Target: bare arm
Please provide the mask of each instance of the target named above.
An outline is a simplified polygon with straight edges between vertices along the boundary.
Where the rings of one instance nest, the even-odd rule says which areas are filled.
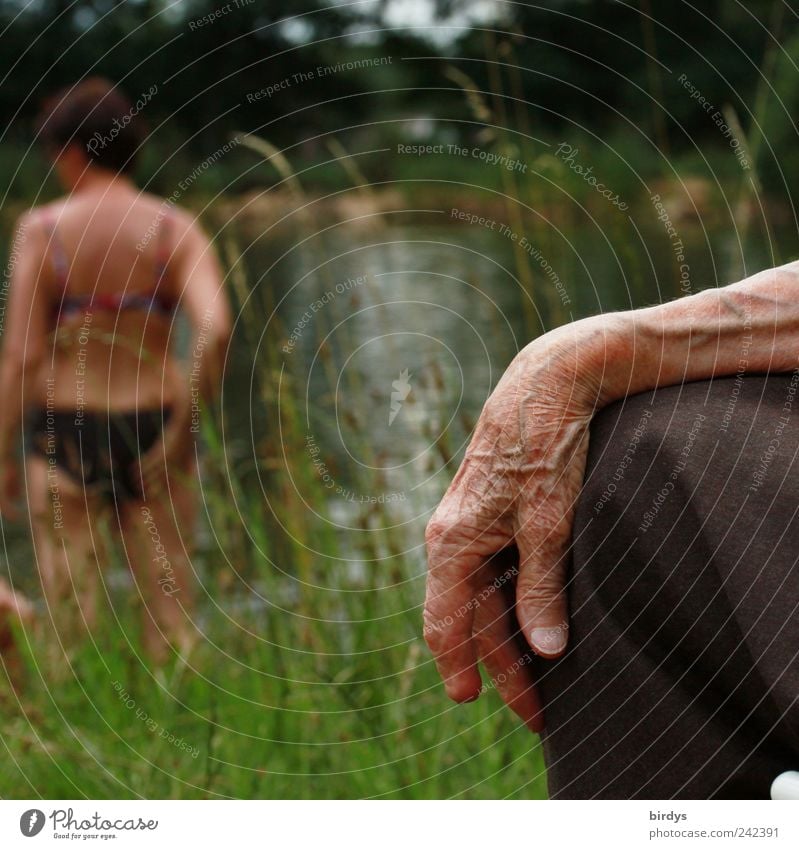
[[[567,325],[535,340],[516,357],[486,404],[461,467],[427,527],[429,566],[424,633],[451,698],[466,702],[479,696],[481,682],[476,663],[481,659],[505,701],[536,731],[544,724],[530,668],[514,637],[518,633],[540,656],[556,657],[566,648],[568,623],[564,592],[564,573],[574,510],[584,476],[590,420],[597,410],[612,401],[659,386],[742,372],[786,371],[799,366],[799,262],[759,273],[738,283],[646,309],[597,316]],[[491,555],[514,544],[519,549],[519,565],[510,569]],[[515,586],[515,611],[493,587]]]
[[[9,257],[8,305],[4,316],[2,358],[0,362],[0,398],[4,399],[0,407],[0,461],[3,485],[0,489],[0,508],[9,518],[18,514],[13,504],[19,485],[15,451],[25,408],[42,390],[34,384],[45,354],[48,328],[48,312],[49,298],[46,283],[42,278],[42,262],[46,248],[46,237],[34,213],[27,213],[20,218],[16,226]]]
[[[172,413],[160,439],[141,459],[139,465],[143,483],[152,491],[162,485],[167,466],[170,461],[180,462],[190,453],[192,442],[187,436],[200,400],[210,401],[219,391],[231,333],[232,322],[230,308],[224,288],[224,276],[212,244],[194,219],[186,212],[175,212],[175,246],[168,267],[180,307],[188,316],[193,332],[185,375],[180,377]]]
[[[599,401],[603,403],[659,386],[743,372],[789,371],[799,366],[799,262],[760,272],[737,283],[653,307],[604,317],[608,328],[608,362]]]
[[[193,340],[189,353],[190,368],[189,381],[199,372],[200,391],[205,400],[210,400],[219,389],[231,333],[232,323],[231,311],[224,288],[224,275],[215,251],[209,240],[198,224],[188,216],[184,215],[172,264],[177,281],[181,308],[186,312],[194,331]]]

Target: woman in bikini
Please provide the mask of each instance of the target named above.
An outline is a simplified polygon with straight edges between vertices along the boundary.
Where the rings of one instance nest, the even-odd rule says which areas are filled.
[[[232,324],[220,267],[210,243],[191,214],[136,188],[130,176],[143,137],[130,102],[107,81],[95,78],[65,90],[46,103],[38,130],[67,196],[28,211],[18,221],[11,252],[12,269],[0,379],[0,509],[8,519],[17,515],[22,475],[16,455],[17,439],[23,436],[27,504],[31,517],[35,554],[47,606],[45,617],[55,625],[59,643],[71,640],[72,629],[93,628],[104,564],[102,514],[119,535],[143,603],[142,644],[157,661],[166,660],[171,650],[186,652],[193,641],[192,614],[195,592],[189,552],[196,507],[197,475],[192,416],[199,397],[211,398],[218,387]],[[198,359],[185,366],[170,351],[175,310],[183,310],[196,334],[190,350]]]

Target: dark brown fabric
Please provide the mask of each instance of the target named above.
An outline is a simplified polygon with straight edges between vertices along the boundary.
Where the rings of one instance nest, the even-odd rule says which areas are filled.
[[[569,587],[570,609],[570,650],[558,663],[539,663],[547,722],[544,738],[550,794],[554,798],[768,798],[771,781],[782,771],[799,768],[799,569],[799,395],[799,375],[787,374],[696,382],[630,398],[602,410],[592,425],[586,484],[577,509]]]

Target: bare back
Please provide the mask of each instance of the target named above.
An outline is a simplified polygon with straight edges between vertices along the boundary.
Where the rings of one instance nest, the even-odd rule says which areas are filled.
[[[170,333],[174,333],[172,311],[148,307],[146,298],[155,295],[160,303],[176,303],[179,296],[169,262],[175,241],[174,214],[161,199],[121,185],[103,191],[80,193],[37,210],[37,218],[49,233],[40,282],[51,292],[53,340],[43,363],[40,405],[48,396],[54,409],[129,410],[160,407],[170,403],[176,387],[176,364],[169,355]]]

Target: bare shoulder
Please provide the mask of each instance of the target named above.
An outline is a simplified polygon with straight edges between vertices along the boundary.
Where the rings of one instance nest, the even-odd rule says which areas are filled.
[[[17,218],[17,226],[21,228],[39,227],[43,227],[47,221],[56,218],[62,211],[66,201],[63,198],[43,204],[25,209]]]
[[[19,214],[16,220],[13,231],[13,250],[18,251],[25,247],[29,250],[33,248],[42,249],[46,242],[47,230],[50,221],[55,220],[63,207],[63,201],[55,201],[48,203],[28,208]]]
[[[198,237],[204,237],[204,230],[197,215],[192,211],[176,205],[172,205],[171,210],[172,217],[175,234],[180,238],[187,239],[195,239]]]
[[[210,240],[200,219],[195,212],[173,204],[170,208],[170,222],[171,240],[174,252],[178,255],[193,261],[211,250]]]
[[[191,211],[166,198],[146,192],[140,192],[139,197],[139,203],[148,208],[153,218],[160,221],[168,216],[171,226],[179,233],[186,232],[197,226],[197,216]]]

